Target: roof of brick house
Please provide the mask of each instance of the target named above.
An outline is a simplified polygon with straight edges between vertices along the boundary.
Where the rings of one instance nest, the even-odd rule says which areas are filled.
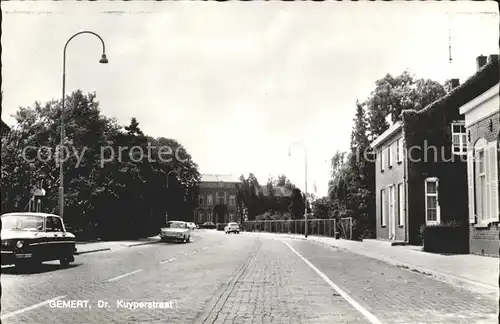
[[[210,174],[203,174],[202,173],[200,182],[215,182],[234,183],[238,183],[242,182],[239,179],[232,175],[228,175]]]

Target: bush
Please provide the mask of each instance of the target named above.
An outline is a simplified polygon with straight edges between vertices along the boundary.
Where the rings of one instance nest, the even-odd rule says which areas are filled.
[[[452,253],[456,254],[467,253],[469,252],[468,238],[469,230],[468,226],[465,226],[456,221],[452,221],[437,225],[423,225],[420,230],[424,245],[423,251],[435,253]]]

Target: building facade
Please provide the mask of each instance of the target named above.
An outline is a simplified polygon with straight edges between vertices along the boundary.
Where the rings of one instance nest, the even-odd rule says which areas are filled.
[[[200,181],[199,188],[198,205],[194,212],[194,219],[197,224],[201,224],[205,222],[222,223],[235,222],[239,222],[240,217],[239,215],[237,197],[238,187],[240,180],[230,175],[203,174]]]
[[[376,220],[377,224],[376,231],[376,235],[378,239],[400,241],[407,242],[408,238],[406,211],[406,177],[405,175],[406,159],[404,147],[402,128],[402,123],[398,121],[389,127],[389,129],[377,138],[371,145],[376,155],[376,186]]]
[[[470,226],[469,243],[470,253],[484,255],[499,256],[499,245],[500,189],[499,178],[500,162],[499,158],[500,132],[500,108],[499,90],[500,84],[498,80],[498,56],[491,55],[486,63],[486,57],[482,56],[477,58],[478,66],[497,71],[495,81],[495,72],[490,79],[484,79],[485,87],[484,92],[461,107],[460,111],[465,117],[465,125],[468,142],[467,159],[469,220]]]
[[[490,63],[478,66],[476,73],[460,85],[456,79],[449,82],[448,93],[439,99],[420,110],[403,110],[399,120],[370,144],[376,155],[376,171],[377,237],[417,245],[421,244],[421,226],[439,225],[448,222],[457,222],[467,225],[474,215],[485,219],[476,223],[468,236],[462,239],[469,242],[469,249],[487,254],[498,252],[498,198],[490,198],[498,196],[498,174],[493,167],[498,165],[498,154],[493,152],[498,145],[498,101],[492,101],[493,96],[498,100],[498,56],[490,56]],[[479,153],[482,160],[480,177],[483,189],[472,186],[467,171],[470,166],[472,142],[477,152],[487,149],[489,153]],[[469,207],[468,198],[472,193],[476,193],[472,201],[487,211],[486,216],[481,216],[474,207]],[[487,192],[481,196],[484,201],[476,197],[478,189]],[[463,113],[470,110],[467,123]],[[478,111],[483,111],[481,117]]]

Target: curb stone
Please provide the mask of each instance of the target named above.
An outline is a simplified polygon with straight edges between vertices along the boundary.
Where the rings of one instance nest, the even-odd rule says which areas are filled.
[[[158,241],[148,242],[136,243],[129,245],[128,246],[128,247],[132,247],[145,245],[152,244],[156,244],[161,242],[159,239]]]
[[[100,248],[102,249],[89,250],[80,252],[76,252],[75,255],[78,255],[91,253],[105,251],[109,251],[112,249],[108,248]]]

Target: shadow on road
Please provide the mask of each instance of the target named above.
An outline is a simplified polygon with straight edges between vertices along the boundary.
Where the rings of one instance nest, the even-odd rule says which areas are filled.
[[[43,263],[39,265],[31,266],[28,268],[19,268],[14,266],[10,266],[2,268],[0,272],[3,275],[10,275],[31,274],[37,274],[50,272],[54,271],[78,267],[80,264],[71,264],[66,267],[62,267],[58,264],[45,264]]]

